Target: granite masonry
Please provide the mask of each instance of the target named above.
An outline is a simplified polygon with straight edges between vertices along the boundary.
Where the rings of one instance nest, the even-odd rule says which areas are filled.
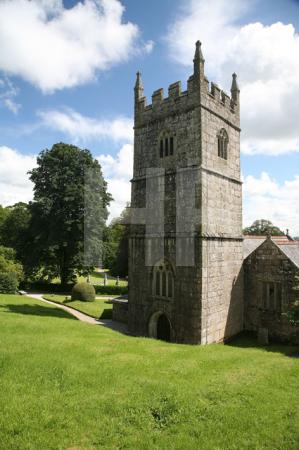
[[[224,341],[247,328],[253,330],[268,327],[262,316],[256,312],[256,280],[260,276],[250,268],[252,259],[247,259],[245,281],[249,287],[244,289],[244,281],[242,221],[242,184],[240,174],[240,93],[235,73],[232,77],[231,96],[220,90],[216,83],[209,83],[204,71],[204,60],[199,40],[196,44],[193,74],[188,78],[186,91],[182,91],[180,82],[172,83],[168,89],[168,97],[164,97],[163,89],[156,90],[152,96],[152,103],[148,105],[144,95],[141,74],[137,73],[135,88],[134,155],[134,166],[131,196],[131,217],[129,251],[129,294],[128,303],[115,303],[115,316],[127,316],[129,332],[133,335],[148,336],[174,342],[194,344],[205,344]]]
[[[138,72],[135,88],[135,114],[134,165],[131,205],[134,219],[131,228],[129,258],[129,297],[128,320],[129,330],[132,334],[150,336],[183,343],[203,344],[221,341],[241,331],[243,327],[243,290],[241,273],[243,260],[242,235],[242,185],[240,179],[240,134],[239,91],[235,73],[232,80],[231,97],[221,91],[215,83],[209,83],[204,73],[204,62],[200,42],[196,42],[194,61],[194,71],[187,83],[187,91],[181,92],[181,82],[170,84],[168,91],[168,97],[164,98],[163,89],[156,90],[152,96],[152,104],[148,105],[144,96],[141,77]],[[148,210],[143,225],[138,210]],[[147,254],[151,253],[149,264]]]

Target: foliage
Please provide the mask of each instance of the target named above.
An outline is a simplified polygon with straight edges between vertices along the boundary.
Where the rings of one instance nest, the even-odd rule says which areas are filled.
[[[37,167],[30,172],[30,178],[34,185],[34,200],[30,205],[31,216],[30,225],[30,233],[26,266],[30,268],[32,274],[40,273],[49,279],[60,276],[62,286],[74,280],[77,273],[87,274],[91,272],[95,264],[101,259],[102,245],[102,233],[108,214],[107,208],[111,200],[111,196],[107,191],[107,185],[103,178],[100,165],[87,149],[83,150],[75,146],[60,143],[54,145],[51,150],[43,150],[37,159]],[[34,252],[28,251],[33,246]]]
[[[124,277],[128,275],[128,251],[130,212],[128,206],[122,213],[119,218],[113,220],[109,226],[104,230],[104,267],[108,269],[112,275],[117,276]]]
[[[0,296],[0,385],[0,447],[5,450],[26,449],[110,449],[114,448],[139,449],[258,449],[275,449],[298,450],[298,385],[299,369],[298,360],[285,356],[296,349],[290,346],[270,345],[267,349],[255,347],[255,339],[242,337],[226,345],[190,346],[128,336],[104,327],[81,323],[61,309],[30,299],[18,296]]]
[[[8,209],[0,205],[0,244],[3,244],[2,233],[2,228],[5,221],[9,213]]]
[[[0,293],[15,293],[17,290],[19,282],[22,278],[23,274],[22,265],[15,260],[15,252],[13,249],[4,247],[5,246],[0,246]]]
[[[78,300],[80,301],[93,302],[95,299],[95,293],[96,295],[95,289],[92,285],[86,282],[81,282],[76,284],[75,284],[73,288],[72,287],[71,297],[72,301]]]
[[[287,316],[291,324],[295,326],[299,327],[299,298],[297,299],[294,301],[289,310],[287,313]],[[299,285],[294,288],[297,291],[299,291]],[[299,277],[296,277],[296,279],[299,283]],[[299,296],[299,294],[298,293],[298,298]]]
[[[243,230],[243,234],[248,235],[263,235],[261,236],[268,235],[269,233],[273,236],[277,236],[284,235],[284,233],[277,227],[273,225],[270,221],[262,219],[258,220],[256,220],[251,226],[246,228]]]
[[[26,254],[27,250],[26,246],[28,238],[28,230],[30,218],[30,214],[29,205],[23,202],[19,202],[12,206],[5,208],[6,213],[4,221],[2,222],[1,231],[1,241],[4,246],[13,248],[16,252],[16,256],[19,261],[24,262],[26,258]]]
[[[92,302],[88,302],[76,300],[74,302],[69,296],[61,295],[47,294],[42,297],[48,300],[53,301],[60,304],[63,304],[86,314],[92,317],[102,319],[112,319],[112,303],[109,303],[107,297],[101,298],[97,298]]]
[[[17,292],[19,282],[16,273],[12,272],[2,272],[0,267],[0,293],[13,294]]]
[[[17,290],[19,282],[23,279],[23,274],[22,265],[16,261],[15,256],[15,252],[13,249],[4,247],[5,246],[0,246],[0,293],[15,293]]]
[[[103,286],[95,285],[96,294],[103,295],[124,295],[128,293],[128,287],[126,286],[115,286],[109,285]]]

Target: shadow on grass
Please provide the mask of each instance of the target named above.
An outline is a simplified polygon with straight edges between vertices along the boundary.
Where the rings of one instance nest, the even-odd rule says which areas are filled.
[[[104,309],[100,317],[98,318],[101,319],[112,319],[112,309],[107,308],[105,309]]]
[[[225,345],[246,349],[250,348],[254,349],[262,349],[268,352],[280,353],[287,356],[291,356],[298,351],[298,346],[290,344],[285,344],[277,342],[270,342],[269,345],[259,345],[257,339],[254,333],[244,332],[239,335],[225,343]]]
[[[66,318],[74,320],[78,320],[73,316],[68,313],[60,309],[53,307],[55,308],[45,306],[35,305],[22,304],[18,305],[14,304],[8,304],[4,305],[0,305],[0,307],[4,312],[8,312],[25,315],[29,315],[47,317]]]

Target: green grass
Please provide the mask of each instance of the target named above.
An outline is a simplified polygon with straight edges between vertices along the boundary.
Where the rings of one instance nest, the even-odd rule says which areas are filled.
[[[286,355],[292,348],[283,346],[255,347],[255,342],[247,338],[239,338],[229,345],[191,346],[171,344],[143,338],[128,337],[105,327],[81,323],[57,308],[24,297],[1,295],[0,303],[0,450],[117,449],[144,449],[275,450],[298,450],[298,400],[299,360]]]
[[[105,296],[98,298],[93,302],[75,301],[71,301],[71,298],[64,295],[46,294],[42,296],[47,300],[50,300],[70,307],[96,318],[107,319],[112,319],[112,304],[106,302],[108,299],[113,297]]]
[[[103,284],[104,280],[104,273],[102,272],[96,272],[96,271],[90,276],[90,280],[91,284]],[[106,283],[107,286],[115,286],[116,284],[116,278],[107,278]],[[125,280],[120,279],[119,282],[119,286],[127,286],[127,281]],[[85,277],[78,277],[78,281],[86,281],[87,278]]]
[[[90,276],[90,280],[91,284],[98,285],[103,285],[104,281],[104,272],[100,272],[94,271]],[[115,286],[116,284],[117,279],[114,277],[110,277],[110,275],[108,279],[108,274],[107,274],[106,286]],[[119,281],[119,286],[127,286],[128,284],[129,283],[125,280],[121,279]],[[87,277],[79,276],[81,277],[77,277],[77,282],[87,281]],[[51,282],[60,284],[60,278],[56,278]]]

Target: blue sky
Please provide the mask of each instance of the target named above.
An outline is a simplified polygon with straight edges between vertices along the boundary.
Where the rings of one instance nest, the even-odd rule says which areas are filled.
[[[267,218],[299,235],[297,195],[299,187],[299,135],[297,121],[299,114],[298,98],[299,94],[299,2],[294,0],[153,0],[88,0],[80,2],[73,0],[1,0],[0,12],[0,203],[7,205],[19,200],[30,200],[32,189],[25,172],[34,164],[34,158],[42,149],[51,147],[55,142],[62,141],[89,148],[100,161],[115,200],[111,210],[112,216],[117,215],[129,198],[132,157],[132,140],[133,90],[136,70],[141,69],[146,95],[149,100],[153,91],[178,80],[184,82],[191,73],[194,44],[197,39],[201,39],[206,63],[206,73],[210,81],[218,82],[224,89],[229,90],[232,72],[237,71],[241,92],[242,117],[242,172],[244,180],[244,224],[248,224],[256,218]]]

